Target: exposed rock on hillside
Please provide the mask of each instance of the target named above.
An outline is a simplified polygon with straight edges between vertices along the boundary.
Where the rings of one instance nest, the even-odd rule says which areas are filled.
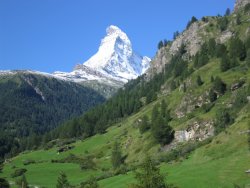
[[[195,141],[195,140],[202,141],[214,135],[214,131],[213,122],[211,121],[205,121],[201,122],[195,121],[185,130],[176,131],[175,134],[175,138],[177,142],[183,142],[192,140]]]
[[[237,0],[234,7],[234,11],[236,12],[241,8],[248,4],[249,2],[250,4],[250,0]]]
[[[196,97],[191,94],[187,94],[183,97],[181,102],[179,106],[176,108],[175,113],[178,118],[182,118],[183,117],[187,114],[190,113],[197,108],[199,108],[203,106],[205,104],[209,103],[208,96],[208,92],[205,92],[205,93],[201,95]]]

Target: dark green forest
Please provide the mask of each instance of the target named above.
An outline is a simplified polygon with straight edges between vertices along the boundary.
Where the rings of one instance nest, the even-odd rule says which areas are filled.
[[[5,154],[10,152],[14,154],[21,150],[32,147],[33,142],[40,142],[39,136],[53,129],[66,120],[78,116],[97,104],[104,102],[105,99],[100,95],[94,91],[78,84],[61,81],[56,79],[32,74],[20,73],[10,76],[4,76],[0,77],[0,153],[0,157],[4,157]],[[20,144],[22,142],[17,138],[24,138],[28,136],[34,140],[32,141],[26,141],[26,143]]]

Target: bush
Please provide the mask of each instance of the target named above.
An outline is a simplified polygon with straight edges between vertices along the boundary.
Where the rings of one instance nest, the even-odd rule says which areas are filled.
[[[217,100],[217,95],[212,88],[211,90],[210,88],[209,93],[209,99],[211,103]]]
[[[211,104],[204,104],[202,107],[202,108],[206,114],[208,112],[214,107],[214,103],[209,103]]]
[[[15,172],[11,174],[12,179],[13,178],[23,175],[26,171],[27,173],[27,169],[21,168],[22,169],[17,169],[14,171]]]
[[[36,163],[35,160],[28,159],[24,161],[23,164],[26,165],[32,164]]]
[[[250,3],[249,3],[247,4],[246,4],[244,8],[244,12],[246,13],[250,11]]]
[[[227,18],[228,17],[221,17],[218,21],[218,26],[221,31],[225,31],[227,28],[229,22]]]
[[[9,188],[10,186],[8,182],[8,181],[3,178],[0,178],[0,188]]]

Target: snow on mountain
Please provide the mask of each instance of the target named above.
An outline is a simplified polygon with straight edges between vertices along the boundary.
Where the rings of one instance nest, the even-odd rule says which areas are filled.
[[[55,76],[75,81],[94,80],[100,80],[118,81],[124,83],[131,79],[134,79],[143,74],[149,68],[151,59],[147,57],[143,57],[135,53],[132,48],[132,45],[127,35],[120,29],[116,26],[110,25],[106,30],[106,36],[102,40],[98,52],[88,60],[84,63],[76,66],[73,72],[68,73],[62,72],[55,72],[54,74]]]

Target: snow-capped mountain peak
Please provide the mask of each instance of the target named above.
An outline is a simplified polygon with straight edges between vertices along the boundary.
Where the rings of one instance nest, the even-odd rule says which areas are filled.
[[[84,63],[81,65],[76,66],[73,72],[69,73],[56,72],[55,75],[62,77],[71,78],[75,80],[79,78],[87,80],[108,80],[106,79],[115,80],[121,82],[126,82],[131,79],[134,79],[143,74],[149,68],[150,58],[141,56],[137,54],[133,51],[131,42],[125,32],[116,26],[112,25],[106,28],[106,36],[102,39],[97,53]]]
[[[144,73],[149,66],[150,59],[146,57],[142,57],[134,52],[132,48],[132,45],[127,35],[121,29],[116,26],[110,25],[106,30],[106,36],[102,39],[101,44],[97,53],[84,63],[84,65],[91,68],[96,69],[104,74],[111,76],[112,78],[120,80],[124,82],[137,77]]]

